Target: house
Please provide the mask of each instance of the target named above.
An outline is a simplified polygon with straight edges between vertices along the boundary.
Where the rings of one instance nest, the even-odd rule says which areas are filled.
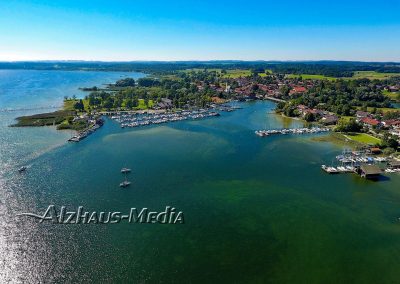
[[[357,111],[356,113],[356,117],[360,119],[362,118],[371,117],[371,114],[369,112],[361,111]]]
[[[400,129],[394,129],[390,131],[389,132],[389,133],[395,136],[398,136],[400,139]]]
[[[378,126],[380,125],[380,121],[377,120],[372,118],[366,117],[360,120],[364,125],[370,128],[374,126]]]
[[[214,103],[220,104],[225,102],[226,100],[215,96],[213,97],[211,97],[211,101]]]
[[[380,168],[378,166],[374,165],[362,164],[364,165],[361,165],[358,171],[358,172],[362,178],[363,177],[369,179],[374,179],[378,178],[381,174],[382,172]]]
[[[327,125],[332,125],[337,123],[338,121],[338,117],[335,115],[326,115],[325,116],[324,115],[320,121],[324,124]]]
[[[258,84],[258,88],[263,91],[266,92],[270,91],[269,90],[269,87],[266,85],[262,84]]]
[[[400,128],[400,120],[396,119],[390,119],[392,120],[388,120],[382,121],[382,123],[385,127],[390,128]]]
[[[373,154],[380,154],[382,152],[380,148],[376,147],[373,147],[369,149],[370,153]]]
[[[301,104],[297,106],[297,109],[300,111],[304,111],[308,109],[308,107],[304,105]]]
[[[161,100],[162,101],[158,103],[157,106],[162,109],[168,109],[173,107],[172,102],[172,100],[166,98],[162,98]]]
[[[393,160],[388,163],[389,168],[394,169],[400,169],[400,161],[396,160]]]
[[[292,90],[291,89],[289,93],[290,95],[297,94],[305,93],[308,90],[305,87],[301,86],[294,86]]]

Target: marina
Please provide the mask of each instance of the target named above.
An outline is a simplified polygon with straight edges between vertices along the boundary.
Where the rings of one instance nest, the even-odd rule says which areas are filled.
[[[345,173],[355,173],[360,175],[360,176],[368,178],[368,175],[376,177],[382,173],[400,173],[400,161],[393,157],[375,156],[371,156],[371,151],[368,149],[353,151],[349,149],[344,149],[341,155],[336,156],[337,164],[336,166],[332,166],[322,165],[321,168],[324,171],[330,174]]]
[[[202,109],[191,111],[180,111],[161,113],[148,113],[144,114],[134,113],[115,113],[111,115],[111,119],[112,119],[120,124],[121,128],[131,128],[150,125],[187,120],[192,120],[201,119],[220,116],[218,112],[212,110]]]
[[[255,131],[256,136],[264,137],[272,135],[276,135],[281,134],[279,135],[296,134],[313,134],[325,132],[328,132],[332,129],[328,128],[313,127],[311,128],[295,128],[287,129],[289,128],[281,129],[263,130],[259,130]]]

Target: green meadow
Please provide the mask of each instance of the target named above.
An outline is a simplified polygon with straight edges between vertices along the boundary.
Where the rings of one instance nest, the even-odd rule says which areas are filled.
[[[290,78],[297,78],[302,77],[302,79],[322,80],[328,80],[332,81],[337,79],[338,78],[332,77],[330,77],[322,75],[306,74],[299,74],[301,75],[293,74],[288,74],[287,77]]]
[[[349,80],[366,78],[372,80],[377,79],[381,80],[386,79],[397,76],[400,76],[400,73],[383,73],[372,71],[355,71],[353,77],[346,78],[342,78],[348,80]],[[321,75],[309,74],[288,74],[287,77],[290,78],[299,78],[300,76],[304,79],[323,80],[329,80],[331,81],[336,80],[339,78]]]
[[[384,89],[383,94],[391,99],[391,100],[396,101],[400,101],[400,93],[398,92],[390,92],[386,90],[385,91]]]
[[[139,99],[138,102],[138,107],[136,108],[141,109],[146,109],[154,106],[154,104],[153,100],[149,100],[148,103],[148,105],[146,105],[144,99]]]
[[[371,80],[376,79],[382,80],[397,76],[400,76],[400,73],[383,73],[372,71],[356,71],[353,76],[352,79],[356,79],[367,78]]]
[[[368,134],[364,133],[359,133],[355,134],[346,134],[345,137],[357,142],[367,144],[371,144],[373,145],[382,143],[381,142],[381,140]]]
[[[226,73],[221,75],[224,78],[233,78],[246,77],[251,75],[251,70],[249,69],[225,69]],[[206,69],[209,73],[214,71],[221,74],[221,73],[223,69],[219,68],[213,68],[209,69]],[[205,69],[197,68],[192,68],[194,69],[188,69],[184,71],[189,72],[194,71],[196,72],[200,71],[204,71]],[[268,74],[272,74],[272,70],[266,70],[266,73],[259,73],[258,75],[262,77],[263,77],[267,76],[267,72]]]

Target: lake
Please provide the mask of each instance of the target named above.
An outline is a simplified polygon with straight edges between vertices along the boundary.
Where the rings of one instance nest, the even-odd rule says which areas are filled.
[[[400,191],[400,174],[388,175],[388,179],[377,182],[365,180],[352,174],[328,175],[321,171],[320,164],[329,164],[342,150],[341,146],[311,140],[317,135],[289,135],[260,138],[254,134],[254,130],[267,128],[300,127],[302,122],[281,117],[273,114],[274,102],[258,101],[239,104],[244,108],[234,112],[222,113],[221,117],[195,121],[186,121],[134,129],[121,129],[118,124],[108,119],[102,128],[80,143],[72,144],[63,143],[67,134],[47,128],[18,129],[21,143],[13,146],[14,156],[10,156],[1,177],[0,208],[0,261],[4,267],[0,271],[1,282],[98,282],[181,283],[249,282],[272,283],[390,283],[397,282],[400,276]],[[31,212],[42,215],[50,204],[74,210],[83,205],[86,211],[116,211],[127,212],[133,207],[160,211],[171,205],[184,214],[185,224],[140,224],[134,223],[61,225],[25,217],[15,217],[20,212]],[[58,104],[68,89],[72,93],[79,87],[113,81],[127,74],[92,74],[78,72],[75,82],[61,87],[58,96],[51,104]],[[25,174],[18,174],[13,166],[21,163],[12,160],[31,143],[35,152],[40,139],[60,141],[58,145],[21,158],[29,167]],[[123,167],[133,168],[129,178],[134,184],[124,190],[117,185],[124,179],[119,170]],[[88,85],[80,76],[96,76]],[[27,108],[17,99],[11,108]],[[70,76],[67,72],[55,76]],[[36,99],[29,103],[36,106]],[[51,88],[57,88],[55,81]]]

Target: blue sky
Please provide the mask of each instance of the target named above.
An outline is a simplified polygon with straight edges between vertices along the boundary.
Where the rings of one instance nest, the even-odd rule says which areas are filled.
[[[400,61],[400,0],[331,1],[319,0],[290,1],[286,0],[274,1],[242,1],[232,0],[228,1],[208,0],[198,1],[120,0],[56,1],[43,1],[28,0],[24,1],[0,0],[0,61],[27,60],[103,60],[107,61],[150,60],[213,60],[217,59],[266,60],[323,60]]]

